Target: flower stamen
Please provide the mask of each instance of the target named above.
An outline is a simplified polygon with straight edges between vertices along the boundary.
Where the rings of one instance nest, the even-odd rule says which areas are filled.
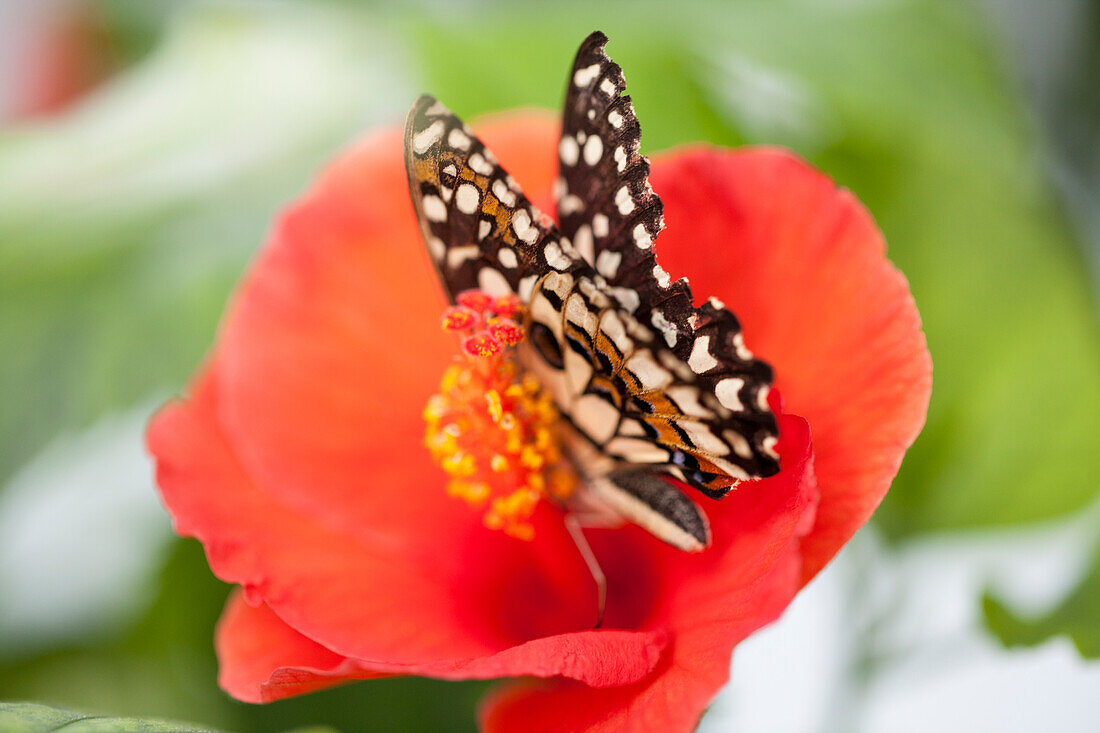
[[[460,337],[461,355],[444,371],[438,392],[430,397],[422,414],[426,422],[425,441],[433,460],[447,473],[447,494],[484,510],[485,526],[528,541],[535,535],[530,519],[542,498],[563,501],[574,491],[578,480],[561,451],[556,431],[559,416],[553,401],[533,375],[521,372],[514,359],[514,347],[526,337],[519,323],[523,306],[515,296],[497,298],[475,289],[458,294],[457,304],[444,311],[442,327]]]

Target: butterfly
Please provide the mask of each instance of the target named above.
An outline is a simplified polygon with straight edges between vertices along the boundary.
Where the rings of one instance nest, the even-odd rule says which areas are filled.
[[[538,211],[484,143],[443,104],[426,94],[415,102],[407,118],[404,144],[410,192],[426,247],[449,300],[466,290],[479,289],[493,295],[515,294],[526,304],[524,325],[528,338],[519,345],[518,360],[549,391],[567,425],[567,450],[591,500],[684,551],[699,551],[711,543],[706,515],[692,499],[661,476],[669,475],[712,499],[720,499],[739,482],[774,475],[779,469],[777,421],[767,402],[773,370],[745,347],[737,317],[714,297],[696,309],[687,279],[674,280],[656,261],[653,245],[664,226],[661,201],[649,184],[649,160],[639,153],[640,127],[619,66],[604,52],[608,38],[597,30],[580,45],[568,79],[558,151],[560,167],[555,189],[558,225]]]

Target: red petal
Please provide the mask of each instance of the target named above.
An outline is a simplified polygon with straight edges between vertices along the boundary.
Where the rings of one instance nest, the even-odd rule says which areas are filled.
[[[699,299],[715,294],[742,319],[747,345],[773,364],[789,412],[806,417],[813,429],[816,472],[822,494],[814,530],[803,542],[804,580],[808,581],[866,521],[886,493],[905,452],[923,425],[930,393],[931,363],[916,307],[903,276],[886,260],[884,240],[869,214],[850,193],[788,152],[766,149],[725,152],[697,147],[657,160],[651,182],[664,201],[667,229],[658,241],[658,259],[673,276],[687,275]]]
[[[312,691],[353,679],[362,679],[381,675],[360,670],[346,659],[302,635],[284,623],[266,606],[252,606],[246,602],[244,593],[238,592],[231,595],[215,633],[215,646],[219,662],[218,684],[236,699],[253,703],[266,702]]]
[[[808,425],[801,418],[785,415],[780,417],[782,472],[771,478],[741,485],[721,502],[705,505],[714,531],[714,545],[702,553],[690,555],[639,537],[634,544],[636,566],[657,568],[652,593],[656,605],[642,626],[668,627],[675,642],[646,680],[627,686],[601,691],[559,680],[508,685],[484,703],[483,723],[487,731],[691,731],[709,702],[728,678],[731,655],[735,645],[755,630],[777,617],[797,592],[801,578],[800,534],[808,529],[817,497]],[[593,547],[601,559],[642,532],[634,527],[591,535]],[[609,572],[609,583],[623,580],[623,574]]]
[[[265,605],[251,606],[240,592],[230,598],[217,630],[215,642],[219,661],[219,684],[235,698],[249,702],[267,702],[351,681],[397,674],[418,674],[453,679],[481,679],[525,675],[545,677],[562,675],[596,688],[623,684],[624,680],[641,680],[657,663],[665,641],[660,634],[624,631],[588,632],[538,639],[491,656],[426,666],[391,664],[350,659],[336,654],[292,629]]]
[[[444,306],[440,285],[426,255],[408,198],[400,133],[388,131],[370,136],[339,158],[282,218],[239,292],[225,323],[218,354],[222,425],[233,450],[259,485],[298,509],[367,539],[434,555],[439,530],[472,518],[467,506],[443,499],[442,474],[428,459],[422,444],[422,408],[457,349],[454,338],[437,326]],[[530,150],[553,148],[554,125],[543,116],[523,115],[479,131],[515,172],[549,176],[543,164],[529,162]]]
[[[771,572],[752,585],[722,599],[745,612],[734,622],[700,628],[698,632],[677,635],[674,655],[668,656],[647,679],[633,685],[600,690],[563,680],[525,681],[505,684],[482,701],[481,724],[486,733],[519,733],[536,730],[548,733],[574,733],[603,731],[608,733],[660,731],[664,733],[687,733],[695,729],[703,712],[716,692],[727,681],[732,647],[753,631],[777,617],[790,601],[799,581],[801,564],[796,546],[791,546],[778,561]]]
[[[562,674],[595,685],[621,684],[642,678],[656,662],[666,641],[664,630],[607,633],[588,631],[594,611],[591,579],[561,525],[560,513],[554,508],[536,516],[538,539],[522,543],[468,521],[465,535],[443,529],[431,546],[437,560],[431,567],[411,562],[400,550],[365,541],[319,521],[271,497],[250,482],[235,459],[216,424],[217,398],[211,377],[199,380],[189,401],[172,403],[159,411],[148,432],[149,449],[157,458],[157,481],[179,533],[201,539],[213,571],[223,579],[241,584],[257,599],[261,598],[286,622],[338,656],[354,658],[358,669],[453,678]],[[278,657],[265,657],[227,672],[227,690],[255,689],[256,675]],[[302,642],[294,637],[285,667],[294,667]],[[270,640],[273,650],[283,641],[285,633]],[[547,632],[556,627],[568,632],[570,627],[585,630],[572,633]],[[339,667],[339,674],[356,677],[347,667]]]

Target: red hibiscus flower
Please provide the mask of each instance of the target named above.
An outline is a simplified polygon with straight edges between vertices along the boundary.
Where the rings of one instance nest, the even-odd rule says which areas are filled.
[[[674,276],[687,275],[699,296],[717,295],[739,316],[750,348],[772,363],[785,404],[779,417],[781,472],[771,478],[743,484],[720,502],[705,502],[715,541],[698,555],[675,550],[635,527],[590,531],[589,540],[608,578],[605,625],[593,630],[594,583],[554,507],[543,501],[534,513],[535,539],[525,542],[485,528],[479,513],[445,495],[445,478],[424,449],[422,409],[456,350],[453,338],[438,327],[443,300],[408,199],[399,130],[371,134],[341,155],[279,220],[225,317],[217,344],[185,397],[164,407],[147,434],[162,495],[180,533],[201,539],[214,573],[244,589],[231,597],[216,634],[221,685],[238,700],[264,702],[355,679],[403,673],[450,679],[520,677],[497,688],[482,707],[482,726],[488,730],[690,730],[728,676],[731,651],[747,635],[772,620],[872,514],[924,420],[930,389],[930,361],[917,312],[903,277],[886,260],[882,236],[856,199],[787,151],[687,148],[656,158],[650,181],[665,203],[667,226],[656,247],[661,264]],[[476,130],[537,204],[547,204],[556,168],[557,122],[549,115],[526,113],[488,121]]]

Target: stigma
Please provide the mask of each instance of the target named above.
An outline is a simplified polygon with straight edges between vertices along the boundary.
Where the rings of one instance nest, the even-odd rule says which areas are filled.
[[[471,290],[458,294],[455,304],[443,313],[442,327],[459,337],[460,355],[444,371],[437,393],[430,397],[424,409],[425,442],[433,461],[447,473],[446,493],[482,510],[484,524],[519,539],[530,540],[535,535],[531,517],[541,500],[564,501],[577,487],[576,475],[563,457],[557,432],[559,414],[551,398],[532,374],[522,372],[515,360],[515,347],[526,338],[521,324],[523,306],[515,296],[494,297],[481,291]]]

